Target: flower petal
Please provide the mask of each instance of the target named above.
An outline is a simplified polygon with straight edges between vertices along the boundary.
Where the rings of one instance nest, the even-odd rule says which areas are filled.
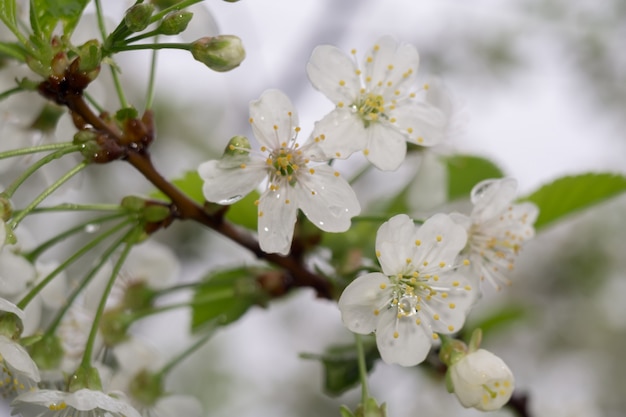
[[[260,246],[263,251],[269,253],[278,253],[284,255],[288,254],[290,249],[294,231],[294,227],[296,220],[297,204],[294,200],[294,192],[292,187],[286,183],[275,189],[267,189],[260,198],[259,203],[258,233]]]
[[[260,183],[267,175],[267,171],[259,165],[250,164],[244,168],[239,167],[227,168],[220,167],[220,160],[212,160],[202,163],[198,168],[198,173],[204,182],[203,187],[203,193],[207,201],[223,204],[231,204],[237,201],[257,187]]]
[[[399,318],[397,316],[397,308],[391,308],[382,313],[376,331],[376,336],[377,346],[382,358],[386,363],[393,364],[398,364],[402,366],[413,366],[422,362],[426,357],[431,347],[431,336],[426,334],[423,330],[421,326],[417,325],[415,316]]]
[[[307,74],[313,86],[324,94],[335,104],[342,102],[346,105],[352,104],[358,96],[361,87],[360,78],[357,74],[357,68],[354,62],[343,52],[334,46],[328,45],[322,45],[315,48],[310,58],[306,68]]]
[[[393,217],[381,225],[377,232],[375,245],[378,259],[384,273],[389,276],[395,275],[403,271],[406,266],[406,259],[412,256],[414,249],[416,228],[413,221],[407,215],[401,214]]]
[[[405,159],[406,153],[406,136],[393,126],[385,123],[373,123],[366,129],[367,137],[367,145],[364,153],[369,161],[380,170],[387,171],[393,171],[397,169]]]
[[[348,157],[353,153],[364,149],[367,142],[367,133],[362,121],[355,112],[350,109],[337,108],[315,124],[314,129],[308,141],[303,147],[303,153],[306,146],[308,156],[313,160],[318,161],[324,161],[337,158],[343,159]]]
[[[393,110],[389,111],[389,117],[397,120],[396,125],[401,132],[405,132],[409,141],[422,146],[432,146],[441,142],[445,137],[447,129],[445,116],[440,110],[435,107],[425,103],[412,102],[410,104],[399,106]]]
[[[123,267],[124,274],[128,276],[131,282],[136,283],[142,282],[147,284],[152,289],[157,290],[165,288],[171,284],[178,274],[180,268],[177,257],[169,247],[158,243],[154,241],[148,241],[133,248],[132,254],[125,263]]]
[[[387,90],[393,92],[403,84],[407,83],[412,84],[417,73],[419,62],[419,55],[414,46],[406,43],[399,44],[392,36],[384,36],[377,41],[369,55],[365,56],[364,65],[363,63],[366,80],[372,80],[365,84],[371,86],[370,90],[380,92],[380,90]]]
[[[5,247],[0,253],[0,295],[8,297],[15,296],[24,292],[36,277],[35,267],[22,256],[12,252],[9,247]]]
[[[341,312],[343,322],[349,330],[355,333],[362,334],[369,334],[375,330],[379,319],[380,311],[392,300],[392,290],[387,277],[379,273],[370,273],[357,278],[348,285],[343,292],[338,302],[338,306]]]
[[[479,293],[477,287],[471,285],[468,273],[451,272],[439,275],[439,280],[435,283],[431,283],[430,288],[436,292],[422,303],[422,308],[421,312],[422,324],[431,332],[447,334],[458,332],[464,324],[467,315],[478,298]]]
[[[0,335],[0,354],[5,363],[9,366],[11,371],[13,372],[17,371],[21,375],[26,377],[35,382],[39,382],[40,378],[39,371],[36,365],[26,350],[22,346],[5,336]]]
[[[512,178],[506,178],[502,179],[492,179],[483,181],[474,186],[471,192],[471,200],[474,204],[474,208],[472,212],[472,217],[475,222],[482,222],[497,216],[508,208],[515,197],[517,192],[517,181]]]
[[[360,213],[360,206],[355,193],[348,183],[335,171],[329,165],[320,165],[299,176],[295,187],[297,203],[299,207],[311,222],[324,231],[333,232],[342,232],[347,230],[350,226],[352,218]]]
[[[289,98],[282,92],[278,90],[272,89],[264,92],[258,100],[251,101],[249,106],[251,126],[258,141],[263,145],[271,149],[278,149],[283,142],[289,142],[295,135],[295,129],[298,125],[298,116]]]
[[[419,264],[432,265],[430,266],[441,265],[450,269],[454,265],[456,257],[465,246],[467,242],[467,234],[464,228],[456,223],[447,214],[437,214],[427,219],[417,232],[416,237],[421,243],[417,248],[415,257]]]

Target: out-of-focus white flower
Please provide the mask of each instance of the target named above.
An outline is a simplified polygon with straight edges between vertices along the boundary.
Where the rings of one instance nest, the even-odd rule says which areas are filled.
[[[127,393],[132,404],[144,417],[176,417],[182,415],[189,417],[200,417],[204,415],[202,406],[197,398],[185,395],[163,393],[163,385],[155,386],[150,378],[151,373],[163,366],[163,359],[160,354],[136,337],[115,347],[113,352],[120,367],[112,377],[110,388],[122,390]]]
[[[519,204],[514,204],[517,188],[517,180],[510,178],[486,180],[476,185],[471,192],[471,200],[474,206],[470,217],[454,212],[451,216],[456,222],[466,228],[468,235],[468,251],[473,270],[481,281],[488,280],[495,288],[500,289],[502,284],[510,285],[510,281],[505,274],[514,268],[514,262],[524,242],[534,236],[534,230],[533,225],[539,213],[538,209],[533,203],[527,202]]]
[[[509,401],[514,389],[514,378],[511,371],[501,358],[484,349],[479,349],[469,353],[451,366],[448,371],[453,386],[454,392],[463,406],[467,408],[472,407],[482,411],[492,411],[500,408]]]
[[[431,146],[440,142],[446,130],[446,118],[442,111],[427,101],[416,101],[416,76],[420,57],[414,46],[398,42],[391,37],[387,36],[379,39],[365,58],[362,67],[336,47],[328,45],[319,46],[314,50],[307,66],[307,73],[313,86],[326,95],[338,107],[316,124],[312,135],[327,158],[346,158],[353,152],[362,150],[369,161],[381,170],[395,170],[404,161],[407,141],[424,146]]]
[[[376,253],[382,268],[382,273],[371,273],[358,277],[345,289],[338,302],[344,324],[354,333],[369,334],[375,330],[377,345],[383,360],[388,363],[395,363],[405,366],[413,366],[424,360],[434,340],[438,339],[437,333],[448,334],[458,331],[464,323],[467,312],[475,300],[474,291],[466,277],[458,271],[455,264],[457,256],[466,243],[466,234],[463,228],[453,222],[447,215],[439,214],[427,220],[421,227],[417,227],[407,215],[396,215],[379,228],[376,239]]]
[[[93,417],[141,417],[140,413],[125,401],[99,391],[88,389],[81,389],[74,392],[68,392],[53,390],[38,390],[21,394],[12,402],[13,414],[21,413],[23,417],[61,417],[70,416]]]
[[[40,379],[38,368],[26,350],[18,343],[14,340],[15,334],[0,334],[0,391],[4,397],[16,395],[21,392],[27,391],[36,386]],[[24,318],[24,312],[12,303],[4,299],[0,298],[0,311],[4,315],[8,313],[13,315],[21,322]]]
[[[268,181],[267,188],[258,200],[258,230],[261,249],[267,252],[288,254],[292,238],[298,208],[320,229],[330,232],[344,232],[350,227],[351,218],[360,213],[360,206],[354,192],[347,182],[340,177],[339,173],[326,164],[310,165],[312,161],[326,161],[318,156],[315,142],[308,141],[300,147],[296,140],[299,129],[297,115],[289,99],[279,90],[267,90],[260,99],[250,103],[250,122],[254,132],[261,145],[261,153],[251,153],[249,148],[230,147],[231,152],[238,152],[237,156],[225,156],[220,160],[207,161],[199,166],[198,171],[204,182],[203,190],[205,198],[209,201],[225,204],[233,203],[253,190],[267,177]]]

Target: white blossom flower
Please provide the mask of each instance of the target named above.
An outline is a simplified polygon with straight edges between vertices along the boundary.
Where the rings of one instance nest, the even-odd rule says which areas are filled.
[[[125,401],[99,391],[88,389],[81,389],[74,392],[68,392],[53,390],[39,390],[23,393],[12,402],[13,414],[21,413],[22,417],[63,417],[67,416],[84,417],[141,417],[140,413]]]
[[[0,391],[4,397],[12,396],[35,387],[40,380],[38,368],[26,350],[18,343],[12,339],[13,335],[0,335]],[[15,315],[21,322],[24,318],[24,312],[12,303],[4,299],[0,298],[0,311]]]
[[[510,280],[506,277],[505,273],[513,269],[515,260],[524,242],[534,236],[534,230],[533,225],[539,213],[538,209],[533,203],[527,202],[514,204],[517,188],[517,180],[510,178],[486,180],[476,185],[471,192],[471,200],[474,205],[471,215],[467,216],[456,213],[450,215],[457,223],[465,227],[468,233],[468,246],[469,256],[474,273],[482,281],[486,280],[499,290],[502,284],[510,285]]]
[[[345,289],[338,302],[344,324],[354,333],[367,334],[375,330],[377,345],[383,360],[388,363],[395,363],[405,366],[413,366],[424,360],[434,340],[438,339],[437,333],[448,334],[458,331],[465,321],[465,317],[475,298],[473,289],[464,275],[459,272],[455,264],[457,256],[466,243],[466,234],[463,228],[452,221],[447,215],[438,214],[428,219],[421,227],[417,227],[407,215],[396,215],[379,228],[376,239],[376,253],[382,268],[382,273],[371,273],[358,277]]]
[[[353,152],[362,150],[369,161],[381,170],[394,170],[404,161],[407,141],[424,146],[432,146],[441,141],[446,129],[446,118],[440,110],[428,102],[416,100],[416,75],[419,63],[419,55],[414,46],[404,43],[400,44],[390,36],[381,37],[365,57],[362,67],[336,47],[328,45],[317,46],[307,65],[307,73],[312,84],[336,104],[336,108],[315,125],[313,136],[322,152],[329,158],[346,158]]]
[[[501,358],[484,349],[480,349],[469,353],[449,367],[449,374],[455,394],[463,406],[467,408],[472,407],[482,411],[490,411],[499,409],[509,401],[514,389],[514,378],[511,371]]]
[[[289,99],[279,90],[267,90],[260,99],[250,103],[250,121],[254,133],[261,145],[261,153],[250,153],[248,148],[238,149],[232,145],[231,150],[245,154],[243,156],[222,158],[201,164],[198,171],[204,181],[203,192],[208,201],[230,204],[252,191],[267,177],[268,184],[258,201],[258,230],[261,249],[266,252],[289,253],[298,208],[320,229],[330,232],[343,232],[349,228],[351,218],[360,213],[360,206],[354,192],[346,181],[339,177],[339,173],[327,164],[311,166],[311,161],[326,161],[316,154],[317,148],[314,142],[308,141],[301,147],[295,142],[299,131],[297,115]]]

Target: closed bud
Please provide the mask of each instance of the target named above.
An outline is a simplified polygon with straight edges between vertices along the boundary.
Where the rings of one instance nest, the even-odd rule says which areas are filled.
[[[184,31],[187,27],[193,16],[193,13],[186,11],[175,11],[170,13],[165,16],[157,30],[160,34],[167,35],[175,35],[180,33]]]
[[[102,52],[100,42],[94,39],[88,41],[79,47],[79,55],[80,59],[78,68],[80,72],[89,73],[95,71],[99,71],[101,60],[102,62]]]
[[[471,407],[483,411],[489,411],[498,410],[510,400],[514,387],[514,378],[511,371],[501,358],[486,350],[478,349],[477,351],[471,352],[448,368],[448,374],[455,394],[463,406],[467,408]]]
[[[141,4],[136,4],[127,10],[124,17],[124,21],[128,29],[133,32],[139,32],[145,29],[149,25],[152,14],[154,10],[154,5],[147,3],[139,3]]]
[[[0,194],[0,220],[6,222],[11,218],[13,211],[11,202],[9,198],[2,194]],[[1,229],[0,234],[0,239],[2,236],[6,236],[6,231]],[[0,227],[7,227],[0,222]],[[2,240],[0,240],[0,247],[1,246]]]
[[[57,369],[61,363],[64,355],[64,351],[58,336],[54,335],[45,336],[30,346],[29,351],[33,360],[41,370]]]
[[[213,37],[205,37],[196,41],[191,44],[191,52],[194,58],[214,70],[220,72],[224,72],[229,71],[239,66],[245,57],[245,51],[241,41],[237,36],[231,35],[221,35]]]

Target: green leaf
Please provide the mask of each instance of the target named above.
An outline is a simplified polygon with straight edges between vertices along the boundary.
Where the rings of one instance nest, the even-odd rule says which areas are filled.
[[[182,178],[172,180],[173,184],[193,200],[201,205],[204,204],[205,200],[202,190],[203,182],[197,171],[187,171]],[[157,199],[165,201],[169,201],[168,197],[160,191],[155,191],[150,194],[151,197]]]
[[[261,270],[255,268],[241,267],[237,268],[209,273],[204,279],[204,283],[197,288],[192,300],[192,317],[191,324],[192,332],[200,331],[208,323],[216,320],[218,325],[226,325],[235,321],[245,314],[248,309],[255,305],[263,305],[267,302],[268,296],[257,283],[256,279]]]
[[[530,195],[519,199],[523,201],[529,201],[535,203],[540,210],[538,218],[535,224],[535,229],[538,230],[565,216],[616,196],[626,191],[626,177],[609,173],[589,173],[580,175],[564,177],[542,187]]]
[[[463,329],[463,334],[470,336],[476,328],[481,328],[484,337],[496,332],[501,329],[506,329],[510,327],[512,323],[528,318],[528,307],[520,304],[510,304],[491,312],[489,315],[478,320],[468,320],[468,322]]]
[[[325,380],[324,385],[325,392],[330,395],[337,396],[359,384],[360,380],[358,364],[358,356],[356,344],[347,345],[333,346],[329,347],[325,353],[320,355],[307,353],[299,355],[303,358],[308,359],[318,360],[323,364]],[[365,356],[366,368],[368,372],[371,371],[376,360],[380,357],[373,337],[362,337]]]
[[[448,200],[451,201],[458,198],[465,198],[469,197],[471,191],[474,186],[481,181],[494,178],[502,178],[504,175],[501,169],[492,162],[484,158],[470,155],[458,155],[444,158],[448,171]]]
[[[17,28],[16,15],[16,0],[0,0],[0,18],[4,24],[13,31]]]
[[[258,209],[255,202],[259,199],[260,195],[257,191],[253,191],[237,202],[231,205],[225,216],[231,222],[238,224],[251,230],[257,230],[258,213]]]
[[[44,39],[50,39],[52,33],[59,22],[62,22],[63,28],[63,34],[68,36],[72,33],[78,22],[86,5],[89,3],[89,0],[31,0],[31,25],[35,35],[39,35]]]

